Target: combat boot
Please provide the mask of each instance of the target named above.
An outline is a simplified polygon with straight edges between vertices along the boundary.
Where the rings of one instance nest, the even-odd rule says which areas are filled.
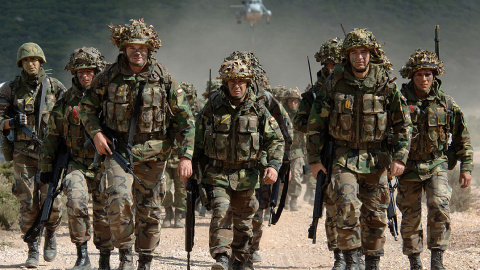
[[[26,268],[37,268],[39,264],[39,258],[38,241],[32,243],[28,243],[28,256],[25,265]]]
[[[138,266],[137,270],[150,270],[151,263],[154,256],[148,253],[140,253],[139,255]]]
[[[443,264],[443,255],[444,251],[439,249],[432,249],[431,252],[431,270],[446,270],[445,266]]]
[[[298,211],[299,209],[297,202],[297,198],[299,197],[293,196],[292,195],[290,202],[290,211]]]
[[[44,259],[46,262],[50,262],[54,260],[56,258],[57,252],[57,247],[55,231],[53,231],[46,229],[45,237],[44,250]]]
[[[170,205],[170,207],[165,207],[166,216],[165,217],[162,224],[162,228],[168,228],[172,227],[172,222],[174,218],[174,214],[173,209]]]
[[[175,211],[174,226],[172,227],[177,228],[184,228],[185,226],[183,222],[182,221],[184,211],[177,209],[175,209]]]
[[[423,270],[422,262],[421,261],[420,257],[420,253],[415,253],[408,256],[410,263],[410,270]]]
[[[227,270],[229,269],[228,264],[229,264],[229,260],[228,256],[224,253],[220,254],[217,254],[215,258],[216,260],[216,262],[212,265],[211,270]]]
[[[335,260],[334,265],[332,269],[333,270],[345,270],[346,266],[346,264],[344,256],[342,251],[338,249],[335,249],[334,252],[334,256]]]
[[[245,265],[245,263],[240,261],[236,259],[235,259],[233,263],[232,264],[230,269],[233,270],[246,270]]]
[[[361,250],[361,248],[355,248],[357,249],[347,250],[343,251],[344,258],[346,263],[346,270],[360,270]]]
[[[77,260],[74,267],[70,270],[90,270],[91,268],[91,264],[88,256],[87,241],[86,242],[79,244],[77,244]]]
[[[258,252],[259,251],[254,251],[251,255],[251,259],[252,263],[258,263],[262,261],[262,259]]]
[[[110,259],[111,251],[109,250],[100,250],[99,266],[98,270],[111,270],[110,265]]]
[[[119,250],[120,260],[120,264],[118,270],[132,270],[134,269],[133,256],[132,249],[130,248],[126,249],[121,249]]]
[[[366,255],[365,258],[365,269],[368,270],[377,270],[381,269],[379,267],[380,256],[376,256]]]
[[[313,188],[307,186],[303,199],[306,202],[310,202],[310,199],[311,201],[313,196],[314,198]]]

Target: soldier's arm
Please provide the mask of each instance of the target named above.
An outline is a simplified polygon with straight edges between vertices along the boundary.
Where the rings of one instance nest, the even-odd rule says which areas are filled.
[[[275,119],[267,110],[262,120],[263,125],[261,126],[262,130],[261,129],[263,140],[262,144],[259,149],[264,149],[267,153],[267,167],[272,167],[278,172],[282,163],[283,158],[284,154],[284,139],[281,131]]]
[[[313,104],[311,109],[307,127],[307,145],[308,159],[310,164],[314,164],[321,163],[321,153],[325,142],[326,136],[325,136],[328,132],[328,121],[331,109],[331,101],[326,91],[325,86],[318,93],[317,97]]]
[[[64,121],[63,116],[63,111],[64,109],[61,100],[56,103],[51,112],[49,118],[45,133],[43,140],[43,145],[40,151],[40,162],[41,172],[49,172],[53,171],[53,164],[56,153],[59,145],[60,137],[63,136],[62,123]]]
[[[191,160],[193,156],[194,145],[195,135],[195,127],[193,114],[191,110],[187,99],[185,93],[182,88],[178,87],[176,88],[172,88],[169,92],[169,105],[172,111],[173,115],[171,119],[170,125],[173,129],[176,135],[176,139],[178,147],[178,154],[180,158],[185,157]]]
[[[8,99],[11,97],[11,90],[10,85],[9,87],[10,82],[5,82],[0,89],[0,132],[3,132],[4,136],[8,135],[8,131],[9,127],[7,122],[11,119],[7,115],[9,109],[10,103]]]
[[[314,88],[310,88],[308,91],[302,94],[302,99],[300,103],[296,114],[294,117],[293,125],[296,130],[303,133],[307,133],[308,120],[314,99],[314,95],[313,94]],[[316,82],[315,87],[320,87],[318,83],[317,84]]]
[[[397,88],[395,83],[392,83],[390,87],[393,89],[391,93],[390,100],[389,113],[391,125],[393,130],[392,147],[392,159],[402,162],[405,165],[407,162],[411,142],[412,124],[409,111],[407,109],[406,99]]]
[[[98,86],[93,86],[87,90],[84,96],[81,100],[79,105],[80,109],[78,113],[79,113],[81,120],[86,130],[93,139],[97,133],[101,130],[101,125],[99,116],[98,116],[102,109],[103,100],[106,93],[107,87],[101,84],[97,85]]]
[[[474,165],[473,164],[473,148],[471,142],[470,135],[466,125],[464,115],[458,105],[453,101],[453,117],[451,118],[450,125],[452,136],[452,141],[450,147],[453,147],[457,157],[461,162],[461,172],[468,173],[472,173]]]

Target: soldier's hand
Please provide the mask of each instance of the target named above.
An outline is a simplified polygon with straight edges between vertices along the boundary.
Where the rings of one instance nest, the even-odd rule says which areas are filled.
[[[265,171],[263,177],[263,181],[264,179],[265,184],[274,184],[277,180],[278,176],[278,172],[272,167],[267,167]]]
[[[97,150],[98,154],[103,155],[110,155],[113,153],[108,145],[108,144],[112,144],[112,141],[105,136],[102,132],[97,132],[99,133],[96,133],[93,139],[95,146]]]
[[[16,127],[18,128],[23,126],[27,124],[27,120],[26,115],[22,113],[17,113],[19,114],[16,114],[10,123],[9,122],[10,127]]]
[[[326,175],[327,174],[327,170],[326,169],[323,165],[322,163],[314,163],[316,164],[311,164],[310,166],[313,176],[314,174],[315,179],[316,179],[319,172],[319,171],[323,171]]]
[[[391,167],[390,172],[391,176],[399,176],[403,174],[405,167],[405,166],[401,161],[395,160],[394,160],[391,165]]]
[[[192,167],[192,163],[190,159],[185,157],[181,157],[180,160],[180,161],[177,167],[177,172],[181,180],[184,184],[186,187],[186,180],[192,175],[193,171]]]
[[[459,183],[461,186],[461,188],[466,188],[470,185],[471,181],[471,177],[472,177],[470,173],[462,172],[461,171],[459,179]]]

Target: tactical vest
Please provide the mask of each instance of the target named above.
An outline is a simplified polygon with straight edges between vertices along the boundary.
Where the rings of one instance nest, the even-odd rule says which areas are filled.
[[[259,158],[261,153],[260,149],[261,139],[260,131],[258,130],[259,122],[263,115],[266,108],[261,109],[255,105],[251,106],[247,111],[242,111],[240,115],[220,114],[214,108],[218,107],[222,101],[221,95],[216,95],[212,102],[212,106],[206,105],[204,113],[208,120],[205,124],[205,131],[204,135],[205,141],[205,152],[213,166],[228,169],[235,169],[256,167]]]
[[[171,115],[171,111],[168,102],[168,96],[171,86],[171,78],[163,66],[156,64],[154,70],[149,77],[142,93],[142,101],[136,129],[135,141],[139,141],[165,139]],[[136,97],[136,91],[140,85],[134,81],[124,80],[124,76],[118,71],[118,65],[109,70],[110,75],[105,77],[109,80],[103,84],[108,85],[107,92],[107,97],[103,104],[104,124],[113,131],[121,133],[128,133],[134,110]]]
[[[333,101],[329,121],[329,132],[336,141],[337,145],[344,146],[354,149],[370,149],[382,147],[382,144],[387,136],[388,124],[388,118],[387,107],[389,102],[388,97],[395,85],[389,83],[388,77],[384,76],[381,82],[377,82],[373,87],[362,86],[360,90],[360,86],[348,84],[346,80],[334,80],[334,87],[326,89]]]
[[[21,76],[17,76],[14,81],[10,84],[13,105],[18,107],[26,116],[28,125],[36,132],[39,138],[43,138],[44,132],[49,119],[49,115],[56,101],[56,94],[54,91],[56,88],[53,81],[50,77],[47,77],[48,84],[45,96],[45,101],[42,114],[40,126],[40,130],[37,130],[38,122],[36,103],[37,95],[41,95],[42,87],[39,83],[32,96],[28,93],[22,97],[17,96],[20,85]],[[26,135],[22,130],[16,128],[14,139],[15,142],[33,142],[34,140]]]
[[[409,160],[428,160],[437,158],[442,156],[447,149],[450,131],[450,120],[453,114],[453,100],[450,96],[439,94],[440,100],[423,100],[423,103],[426,103],[424,108],[421,108],[421,103],[413,100],[406,100],[410,108],[411,118],[413,126],[412,137]]]

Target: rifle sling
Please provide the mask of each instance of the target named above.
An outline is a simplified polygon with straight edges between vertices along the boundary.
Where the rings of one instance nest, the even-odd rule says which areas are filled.
[[[140,112],[140,108],[142,101],[142,95],[144,88],[146,84],[146,80],[140,82],[139,88],[136,96],[135,103],[132,120],[131,121],[129,131],[127,144],[129,152],[130,151],[133,146],[133,139],[135,132]],[[133,156],[129,153],[130,165],[131,167],[133,164]]]
[[[283,209],[285,205],[286,198],[288,191],[289,182],[288,177],[288,173],[285,177],[284,185],[282,190],[282,194],[280,199],[280,203],[278,205],[277,210],[274,217],[272,217],[272,224],[275,225],[278,221],[283,211]],[[286,165],[290,167],[290,165],[291,164]],[[289,167],[288,172],[290,171],[290,168]]]
[[[43,115],[43,110],[45,103],[45,96],[47,89],[48,81],[48,77],[47,77],[43,80],[42,84],[42,88],[40,96],[39,111],[38,110],[37,127],[37,132],[39,133],[40,131],[42,115]]]

